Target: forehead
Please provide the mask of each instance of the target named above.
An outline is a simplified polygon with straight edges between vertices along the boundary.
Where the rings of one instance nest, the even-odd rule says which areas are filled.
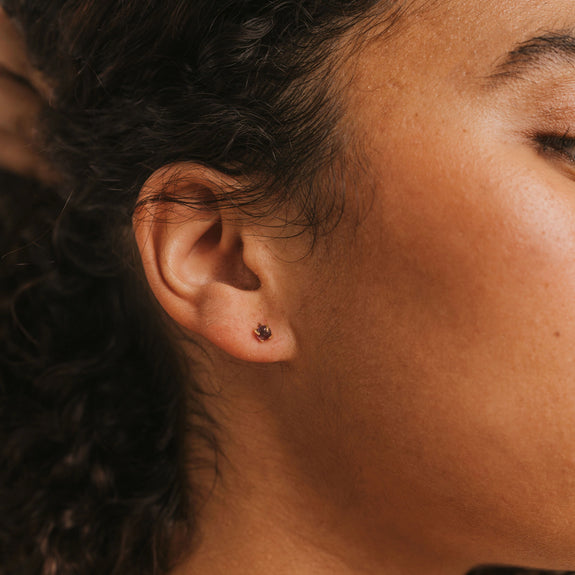
[[[492,67],[500,65],[509,52],[535,37],[575,30],[575,2],[568,0],[413,0],[398,3],[398,13],[403,15],[393,34],[387,34],[389,21],[384,17],[380,27],[375,27],[371,37],[375,46],[386,52],[387,63],[399,55],[398,65],[406,66],[410,53],[416,60],[417,68],[424,67],[462,69],[475,74],[490,74]],[[394,48],[398,51],[392,56]]]

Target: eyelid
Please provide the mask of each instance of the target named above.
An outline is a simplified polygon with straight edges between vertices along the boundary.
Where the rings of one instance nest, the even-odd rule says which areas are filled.
[[[541,153],[553,156],[558,159],[566,161],[575,166],[575,137],[571,136],[569,130],[562,134],[558,132],[556,133],[546,133],[540,134],[535,137],[535,140]]]

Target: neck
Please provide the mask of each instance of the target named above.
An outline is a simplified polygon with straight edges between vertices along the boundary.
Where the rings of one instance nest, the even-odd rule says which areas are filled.
[[[268,396],[234,394],[238,381],[238,376],[222,384],[211,410],[223,424],[220,439],[222,457],[218,458],[218,474],[208,473],[201,479],[203,493],[208,493],[199,512],[199,528],[189,556],[171,575],[221,575],[289,575],[382,575],[405,575],[414,574],[461,575],[471,566],[450,559],[435,548],[428,554],[416,535],[408,541],[395,528],[393,520],[389,520],[390,528],[382,531],[381,526],[385,521],[370,510],[366,512],[357,495],[360,486],[343,480],[345,464],[332,450],[313,449],[317,437],[292,434],[275,411],[285,398]],[[249,383],[239,386],[244,390],[252,387],[265,390],[271,374],[260,372],[260,382],[257,374],[251,374]],[[196,474],[192,481],[197,485],[199,480]]]

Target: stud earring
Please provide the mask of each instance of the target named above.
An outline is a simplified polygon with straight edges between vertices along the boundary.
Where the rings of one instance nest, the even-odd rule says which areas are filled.
[[[269,341],[272,337],[272,332],[268,325],[258,323],[258,327],[254,331],[254,333],[259,342],[265,342]]]

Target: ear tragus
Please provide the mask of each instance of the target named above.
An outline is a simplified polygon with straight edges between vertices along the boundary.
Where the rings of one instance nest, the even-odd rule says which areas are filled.
[[[245,291],[256,290],[260,287],[261,283],[256,274],[246,265],[243,257],[244,243],[240,233],[231,223],[224,225],[220,219],[201,237],[195,249],[200,253],[213,253],[215,249],[220,252],[214,262],[215,268],[213,272],[214,280]]]

